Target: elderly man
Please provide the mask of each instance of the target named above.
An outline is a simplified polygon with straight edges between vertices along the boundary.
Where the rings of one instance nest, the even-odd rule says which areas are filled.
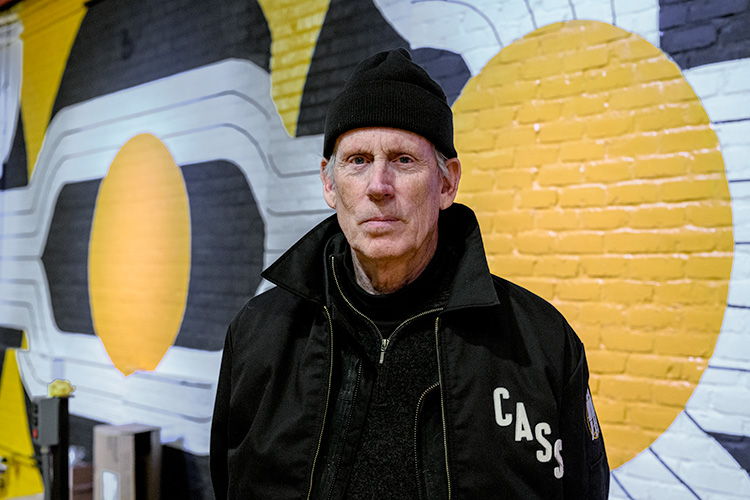
[[[264,499],[602,499],[607,497],[609,474],[604,447],[588,388],[588,372],[583,345],[561,315],[543,299],[489,273],[477,221],[470,209],[453,203],[462,171],[453,144],[452,113],[441,87],[401,49],[376,55],[360,63],[327,114],[321,175],[325,200],[337,212],[308,233],[262,274],[277,286],[249,302],[230,325],[225,344],[211,436],[211,472],[217,499]]]

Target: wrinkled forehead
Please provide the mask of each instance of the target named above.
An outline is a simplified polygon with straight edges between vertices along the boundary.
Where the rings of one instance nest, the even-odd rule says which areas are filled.
[[[368,127],[349,130],[338,137],[334,149],[334,155],[345,153],[350,154],[357,151],[373,153],[407,153],[417,155],[433,156],[434,146],[429,140],[418,134],[401,129],[385,127]]]

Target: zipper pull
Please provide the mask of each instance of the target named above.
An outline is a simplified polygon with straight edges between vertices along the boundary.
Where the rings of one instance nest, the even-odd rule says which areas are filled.
[[[380,352],[379,364],[383,364],[385,352],[389,344],[389,339],[383,337],[381,345]]]

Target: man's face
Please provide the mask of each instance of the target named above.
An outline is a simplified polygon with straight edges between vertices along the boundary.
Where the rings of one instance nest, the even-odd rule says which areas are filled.
[[[460,165],[457,159],[447,160],[449,175],[445,177],[439,170],[432,144],[422,136],[400,129],[374,127],[350,130],[337,139],[332,180],[324,172],[327,161],[323,159],[321,171],[326,202],[336,210],[339,223],[347,240],[359,259],[385,262],[412,258],[416,263],[425,258],[430,258],[437,244],[437,227],[439,211],[450,206],[454,200],[460,174]]]

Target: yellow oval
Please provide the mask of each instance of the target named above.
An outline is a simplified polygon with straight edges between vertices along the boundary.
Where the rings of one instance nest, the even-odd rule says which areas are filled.
[[[190,218],[187,194],[182,175],[166,146],[152,134],[141,134],[130,139],[117,154],[100,186],[93,220],[89,257],[89,287],[93,325],[115,367],[126,376],[140,370],[153,371],[173,343],[183,318],[188,290],[190,266]]]
[[[546,26],[505,47],[466,87],[454,107],[457,146],[463,167],[459,200],[474,208],[480,221],[491,271],[531,289],[559,307],[584,342],[591,372],[590,385],[605,438],[610,466],[617,467],[648,447],[682,410],[710,359],[723,319],[733,254],[731,201],[718,139],[700,102],[677,67],[664,53],[639,36],[607,24],[591,21],[573,21]]]

